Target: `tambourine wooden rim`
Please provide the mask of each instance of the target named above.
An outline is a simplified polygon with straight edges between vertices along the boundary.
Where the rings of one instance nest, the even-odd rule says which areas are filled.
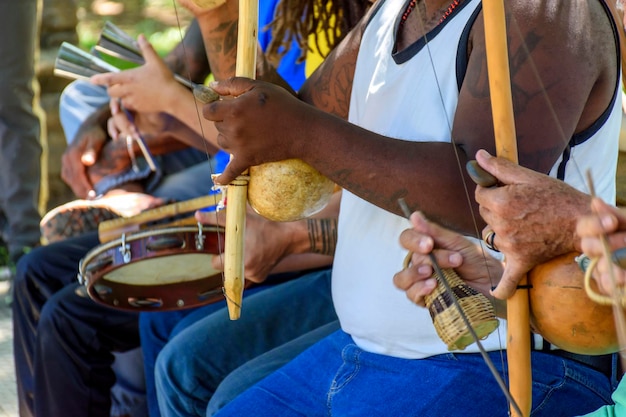
[[[78,280],[86,287],[90,298],[99,303],[118,309],[134,311],[164,311],[195,307],[223,300],[223,275],[207,264],[206,276],[203,271],[204,262],[210,262],[210,257],[219,254],[223,249],[223,227],[198,225],[160,228],[123,235],[118,239],[104,243],[88,252],[79,264]],[[172,280],[162,271],[172,265]],[[126,260],[123,252],[123,248],[128,248],[130,255]]]
[[[198,232],[199,228],[196,226],[184,226],[180,227],[172,227],[159,229],[155,229],[132,233],[128,235],[124,234],[119,239],[111,240],[92,249],[79,261],[79,279],[83,280],[85,277],[85,267],[99,255],[108,250],[117,247],[124,240],[130,242],[146,238],[170,233],[191,232]],[[202,231],[209,231],[213,230],[218,231],[222,228],[202,226]]]

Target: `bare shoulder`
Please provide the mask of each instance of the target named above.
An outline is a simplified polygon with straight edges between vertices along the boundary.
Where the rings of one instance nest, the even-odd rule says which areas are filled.
[[[613,99],[618,77],[618,60],[617,47],[612,23],[600,0],[508,0],[506,4],[510,70],[520,161],[523,165],[546,173],[561,154],[568,138],[592,125],[602,115]],[[471,31],[467,71],[460,95],[455,124],[459,132],[474,132],[474,142],[479,134],[486,134],[477,128],[477,122],[491,123],[488,116],[490,109],[483,18],[481,13]],[[477,109],[483,109],[483,119],[476,119]],[[464,118],[465,113],[473,115]]]
[[[538,34],[546,45],[555,44],[562,50],[562,54],[569,54],[581,57],[595,57],[594,62],[602,66],[608,63],[596,60],[604,56],[614,64],[616,56],[616,47],[614,34],[610,16],[603,5],[603,0],[512,0],[508,2],[511,24],[517,26],[522,35]]]
[[[612,102],[619,77],[619,60],[618,47],[612,19],[602,0],[511,0],[511,20],[519,26],[522,37],[519,41],[526,45],[536,44],[536,51],[530,51],[531,55],[544,69],[545,80],[554,83],[564,82],[572,84],[573,88],[560,90],[570,99],[575,99],[577,93],[579,102],[584,103],[573,132],[579,132],[585,129],[598,119]],[[559,88],[554,90],[558,94]]]
[[[610,15],[603,5],[603,0],[511,0],[506,3],[507,24],[509,47],[512,63],[513,76],[519,76],[522,83],[529,74],[523,70],[536,66],[545,81],[553,76],[555,81],[567,74],[568,78],[578,78],[593,83],[605,76],[615,81],[618,65],[617,45]],[[485,57],[483,20],[482,13],[472,30],[470,45],[480,61]],[[516,68],[521,71],[515,74]]]

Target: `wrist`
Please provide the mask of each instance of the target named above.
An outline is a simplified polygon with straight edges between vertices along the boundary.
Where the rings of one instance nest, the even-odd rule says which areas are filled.
[[[308,250],[313,253],[324,255],[334,256],[337,240],[337,219],[331,218],[314,218],[310,219],[306,219],[308,242]]]
[[[311,247],[307,224],[307,220],[298,220],[300,221],[278,223],[285,228],[287,236],[288,246],[287,245],[288,254],[299,254],[310,253],[312,252]]]
[[[188,89],[178,82],[172,77],[162,87],[162,92],[161,96],[163,97],[162,103],[159,107],[159,112],[165,113],[176,116],[178,112],[180,112],[181,103],[188,99],[191,94]]]
[[[185,113],[190,111],[190,106],[194,105],[194,115],[197,111],[201,111],[201,107],[197,107],[193,93],[188,89],[172,79],[172,83],[168,84],[163,94],[165,99],[162,107],[160,111],[181,120],[185,120]]]

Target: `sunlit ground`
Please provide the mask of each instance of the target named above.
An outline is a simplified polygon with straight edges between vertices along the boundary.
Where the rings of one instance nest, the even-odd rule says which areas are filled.
[[[18,417],[13,355],[12,332],[11,314],[10,309],[6,302],[6,298],[9,290],[8,282],[4,281],[0,283],[0,417]],[[0,268],[0,276],[2,273],[2,268]]]

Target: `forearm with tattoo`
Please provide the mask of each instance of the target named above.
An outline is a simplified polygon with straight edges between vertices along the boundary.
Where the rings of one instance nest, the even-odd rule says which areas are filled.
[[[191,79],[191,81],[198,83],[203,83],[210,72],[209,64],[206,54],[200,29],[196,20],[194,20],[188,29],[183,42],[179,43],[164,59],[167,66],[175,73]]]
[[[307,226],[310,243],[311,252],[324,255],[334,255],[337,239],[337,219],[307,219]]]

